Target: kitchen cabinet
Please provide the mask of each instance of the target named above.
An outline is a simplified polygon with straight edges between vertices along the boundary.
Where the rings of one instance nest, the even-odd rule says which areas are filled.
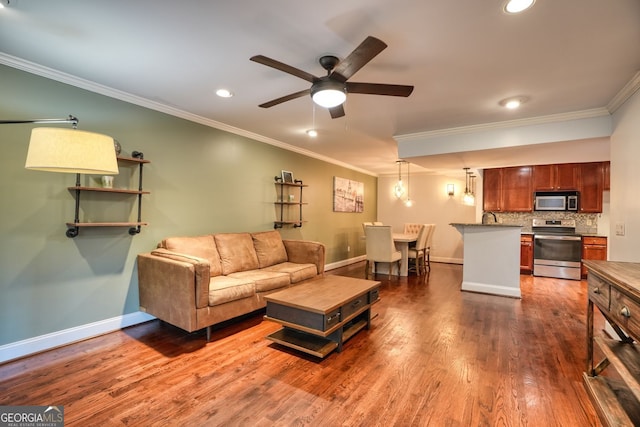
[[[503,195],[502,210],[506,212],[531,212],[533,208],[532,173],[532,167],[528,166],[522,166],[518,167],[513,167],[503,168],[502,181]]]
[[[571,163],[569,164],[535,165],[533,168],[533,191],[547,191],[570,190],[578,190],[579,169],[579,165]]]
[[[582,260],[607,260],[607,237],[601,236],[584,236],[582,240]],[[581,270],[581,274],[584,279],[587,275],[587,267],[582,263]]]
[[[609,162],[592,162],[590,163],[578,163],[526,166],[485,169],[483,173],[483,210],[498,212],[533,212],[533,194],[537,191],[580,191],[579,213],[602,213],[603,192],[609,188]]]
[[[586,261],[588,272],[587,339],[587,350],[586,371],[583,375],[584,385],[603,426],[640,426],[640,353],[637,343],[640,339],[640,288],[638,284],[640,276],[640,264],[627,262]],[[596,307],[610,324],[617,337],[613,338],[599,334],[594,334],[594,307]]]
[[[521,234],[520,243],[520,270],[521,274],[531,274],[533,267],[533,234]]]
[[[578,165],[579,171],[578,190],[580,193],[579,212],[583,213],[598,213],[602,212],[603,194],[604,179],[603,172],[603,166],[602,162],[595,162],[593,163],[582,163]]]
[[[610,162],[608,161],[602,163],[603,171],[603,190],[605,191],[609,191],[610,189]]]
[[[533,207],[532,178],[532,166],[522,166],[520,167],[512,167],[493,169],[485,169],[483,177],[483,207],[484,211],[510,212],[531,212]]]
[[[483,211],[494,211],[498,212],[502,210],[502,169],[485,169],[483,173]]]

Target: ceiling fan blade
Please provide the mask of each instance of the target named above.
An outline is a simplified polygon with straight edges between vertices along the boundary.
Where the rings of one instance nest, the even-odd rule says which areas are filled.
[[[333,119],[345,116],[345,112],[344,109],[343,104],[338,105],[338,106],[330,108],[329,111],[332,118]]]
[[[259,107],[265,108],[269,108],[271,107],[285,102],[291,100],[307,95],[310,95],[310,89],[306,89],[301,91],[284,96],[270,101],[259,105]]]
[[[354,93],[378,95],[396,96],[407,97],[412,93],[414,86],[401,85],[369,83],[347,82],[346,85],[347,93]]]
[[[266,57],[262,55],[257,55],[250,58],[250,60],[259,63],[276,69],[300,78],[312,83],[318,80],[318,78],[311,74],[304,71],[270,58]]]
[[[362,43],[335,67],[331,74],[331,78],[343,82],[347,81],[352,76],[372,59],[385,49],[387,46],[383,41],[369,35]]]

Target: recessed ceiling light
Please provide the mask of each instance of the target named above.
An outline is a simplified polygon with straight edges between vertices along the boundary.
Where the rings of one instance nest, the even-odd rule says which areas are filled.
[[[226,89],[219,89],[215,92],[217,96],[225,98],[229,98],[233,96],[233,93]]]
[[[503,8],[506,13],[514,14],[522,12],[532,7],[536,0],[508,0]]]
[[[314,129],[309,129],[311,130],[307,130],[306,132],[309,137],[313,137],[313,138],[317,137],[318,134],[316,130]]]
[[[512,97],[504,99],[499,102],[499,106],[500,105],[508,109],[516,109],[520,107],[523,103],[527,102],[528,98],[524,96],[515,96],[517,97]]]

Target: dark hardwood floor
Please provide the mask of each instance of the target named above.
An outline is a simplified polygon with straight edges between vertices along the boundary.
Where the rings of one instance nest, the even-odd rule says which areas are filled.
[[[463,269],[459,265],[432,263],[432,271],[425,282],[415,276],[388,279],[381,274],[381,301],[375,305],[371,331],[363,330],[346,343],[343,351],[321,360],[274,345],[263,337],[279,329],[279,325],[262,319],[262,312],[217,328],[207,344],[203,333],[188,334],[162,322],[154,321],[12,362],[0,366],[0,405],[64,405],[66,426],[165,426],[169,425],[224,426],[598,426],[598,421],[580,379],[586,363],[586,282],[569,281],[521,276],[522,300],[459,291]],[[363,277],[365,264],[361,263],[327,273]],[[595,319],[598,331],[602,326],[602,318]]]

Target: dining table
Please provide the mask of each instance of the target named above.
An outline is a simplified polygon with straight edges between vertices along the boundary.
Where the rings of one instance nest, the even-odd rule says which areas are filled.
[[[417,242],[418,234],[404,233],[392,233],[393,240],[397,249],[401,252],[400,271],[400,276],[408,276],[408,258],[409,246],[411,242]]]

